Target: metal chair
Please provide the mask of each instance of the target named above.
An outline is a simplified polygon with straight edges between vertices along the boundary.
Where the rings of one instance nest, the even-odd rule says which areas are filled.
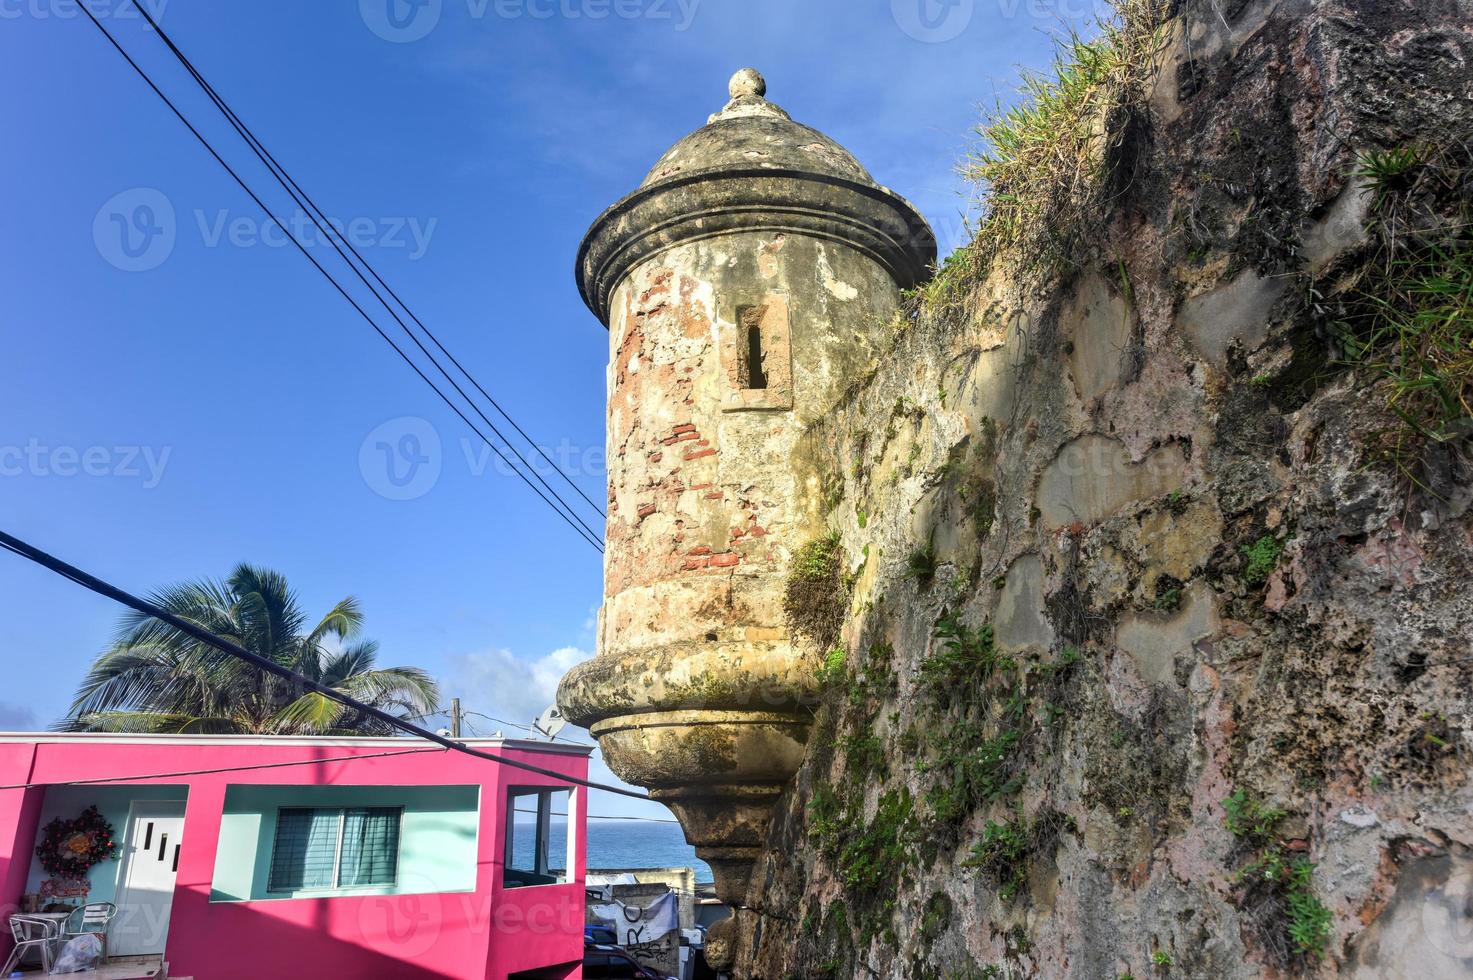
[[[102,961],[107,962],[108,929],[111,921],[117,914],[117,907],[113,902],[90,903],[76,908],[65,921],[61,930],[62,941],[85,934],[98,934],[102,943]]]
[[[53,946],[59,935],[56,921],[31,917],[21,913],[11,915],[9,922],[15,946],[0,972],[0,977],[8,976],[19,964],[28,950],[39,948],[44,970],[49,975],[53,964]]]

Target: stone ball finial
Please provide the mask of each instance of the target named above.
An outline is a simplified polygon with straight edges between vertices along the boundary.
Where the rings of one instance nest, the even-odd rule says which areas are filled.
[[[761,97],[765,96],[767,87],[764,77],[754,68],[743,68],[733,75],[729,84],[729,94],[732,99],[750,96]]]

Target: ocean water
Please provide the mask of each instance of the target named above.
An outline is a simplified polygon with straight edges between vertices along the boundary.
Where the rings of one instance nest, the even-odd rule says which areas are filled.
[[[677,823],[659,823],[647,821],[594,819],[588,821],[587,866],[592,870],[668,867],[690,867],[695,870],[697,883],[711,883],[714,879],[708,865],[697,857],[693,847],[686,842],[682,828]],[[532,824],[518,820],[514,841],[515,865],[530,868],[534,837]],[[552,864],[559,865],[558,856],[566,853],[567,832],[566,821],[554,819],[551,823],[549,849]]]

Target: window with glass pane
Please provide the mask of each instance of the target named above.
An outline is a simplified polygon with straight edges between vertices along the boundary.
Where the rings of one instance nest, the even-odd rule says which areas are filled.
[[[390,807],[366,808],[282,808],[278,814],[268,889],[280,892],[392,884],[396,879],[402,809]]]
[[[569,816],[573,798],[569,790],[514,788],[508,791],[504,861],[504,886],[509,887],[562,883],[567,881],[573,842],[571,829],[574,825]]]

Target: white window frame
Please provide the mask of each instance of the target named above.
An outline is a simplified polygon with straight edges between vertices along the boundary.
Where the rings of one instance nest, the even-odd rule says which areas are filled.
[[[511,786],[506,789],[503,844],[503,881],[506,871],[521,871],[558,880],[533,885],[516,885],[517,889],[570,884],[575,878],[577,792],[567,786]],[[512,863],[515,845],[516,805],[518,800],[534,797],[537,801],[536,818],[534,825],[533,864],[532,869],[516,868]],[[566,853],[561,876],[555,876],[550,867],[552,801],[555,795],[566,798]]]
[[[393,888],[398,886],[402,854],[404,805],[323,806],[305,805],[278,806],[273,831],[271,858],[267,868],[267,894],[288,895],[300,892],[355,892],[367,889]],[[277,887],[271,877],[274,870],[281,823],[281,814],[286,811],[314,811],[318,810],[336,810],[338,822],[333,861],[332,884],[327,886],[293,888]],[[398,828],[394,858],[394,875],[392,881],[363,885],[345,886],[341,884],[341,864],[346,822],[346,813],[348,809],[361,810],[391,810],[396,813]]]

